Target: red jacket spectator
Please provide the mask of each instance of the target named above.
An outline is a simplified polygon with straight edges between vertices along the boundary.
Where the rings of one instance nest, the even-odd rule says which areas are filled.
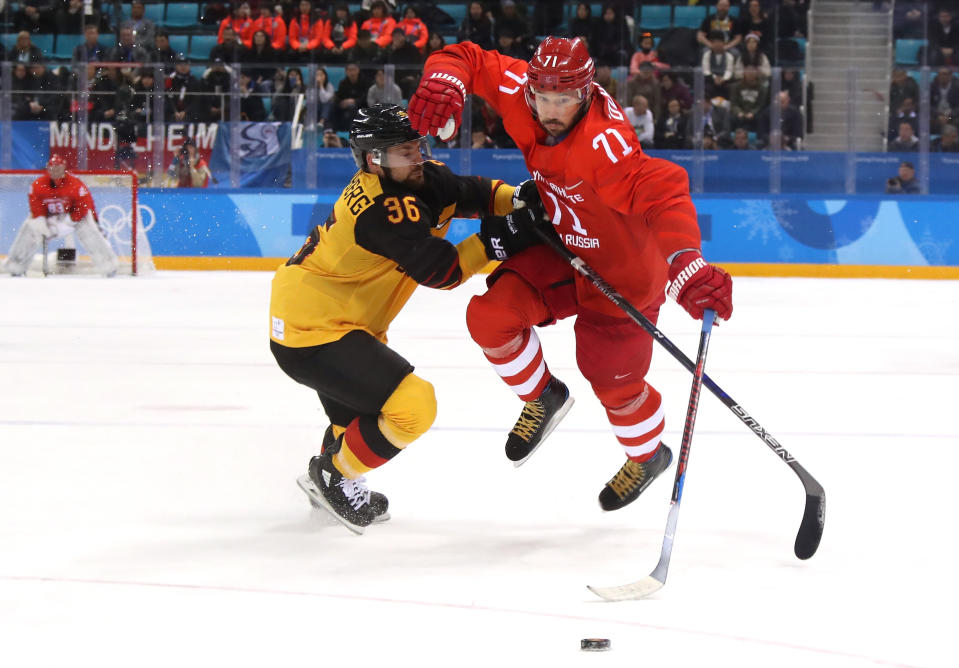
[[[374,42],[383,48],[390,44],[393,30],[396,26],[395,20],[390,16],[380,17],[372,16],[361,24],[361,28],[369,30]]]
[[[418,50],[422,52],[428,40],[429,36],[428,30],[423,21],[418,18],[414,7],[410,6],[405,10],[403,19],[396,24],[394,30],[399,29],[406,33],[409,42],[415,45]]]
[[[322,46],[323,37],[327,29],[327,22],[322,19],[313,20],[310,14],[301,13],[291,20],[288,29],[290,50],[299,50],[301,46],[305,44],[308,50],[313,50]]]
[[[251,27],[253,23],[252,19],[248,17],[243,17],[229,16],[221,21],[218,33],[218,43],[222,43],[223,39],[223,32],[226,27],[233,27],[238,39],[245,41],[244,37],[246,33]],[[250,35],[252,39],[252,31]]]
[[[275,50],[282,51],[286,49],[287,43],[287,27],[282,15],[272,16],[269,15],[269,9],[265,6],[260,8],[263,14],[252,23],[247,34],[243,34],[243,41],[247,48],[251,48],[253,35],[260,30],[264,31],[267,34],[269,42]]]

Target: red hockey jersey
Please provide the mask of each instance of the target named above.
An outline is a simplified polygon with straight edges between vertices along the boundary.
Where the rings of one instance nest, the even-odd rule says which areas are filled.
[[[482,49],[471,42],[450,45],[430,56],[424,69],[424,80],[437,71],[459,76],[469,92],[482,96],[502,116],[505,128],[523,154],[549,216],[565,245],[587,262],[639,309],[661,297],[667,281],[667,257],[678,250],[700,247],[700,234],[695,209],[689,195],[687,172],[674,163],[644,155],[635,132],[620,106],[595,82],[590,109],[558,145],[546,145],[548,134],[538,123],[525,100],[527,62]],[[576,275],[579,304],[610,315],[623,316],[620,310],[580,275]]]
[[[37,179],[32,183],[28,198],[32,217],[44,217],[68,214],[73,221],[81,221],[89,211],[96,221],[97,217],[94,201],[91,194],[85,185],[79,178],[67,173],[59,185],[54,186],[50,177],[45,174]]]

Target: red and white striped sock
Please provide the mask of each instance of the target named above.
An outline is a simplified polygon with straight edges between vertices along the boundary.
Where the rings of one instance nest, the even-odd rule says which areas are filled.
[[[493,366],[496,372],[523,401],[530,401],[539,397],[552,377],[544,361],[541,345],[535,330],[531,328],[524,331],[522,342],[516,351],[504,357],[494,357],[484,351],[484,353]]]
[[[614,433],[624,448],[627,458],[641,463],[652,458],[660,444],[665,424],[663,407],[660,393],[647,383],[645,388],[639,396],[624,407],[616,409],[607,409],[607,415],[613,428]]]

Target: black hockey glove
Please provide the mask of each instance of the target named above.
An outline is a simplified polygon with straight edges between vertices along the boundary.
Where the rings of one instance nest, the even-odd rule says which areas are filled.
[[[504,260],[535,244],[540,243],[540,237],[536,234],[534,227],[541,219],[531,208],[523,208],[514,211],[505,217],[489,216],[482,219],[481,223],[480,236],[486,250],[487,257],[493,260]]]
[[[512,197],[512,202],[514,209],[528,208],[541,215],[544,213],[544,208],[535,183],[531,178],[519,184],[516,188]]]

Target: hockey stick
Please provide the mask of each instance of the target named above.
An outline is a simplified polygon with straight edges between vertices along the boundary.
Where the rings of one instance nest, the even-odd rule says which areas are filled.
[[[46,236],[42,236],[42,245],[41,249],[42,253],[42,273],[44,277],[48,276],[50,272],[49,270],[48,251],[48,240]]]
[[[607,601],[618,601],[644,598],[661,589],[665,584],[676,530],[686,471],[690,454],[692,436],[697,414],[700,394],[703,382],[704,368],[715,312],[707,309],[704,314],[700,340],[687,411],[666,527],[660,559],[652,573],[639,581],[624,585],[608,587],[587,587],[594,593]]]
[[[814,555],[818,547],[823,533],[825,516],[825,490],[763,426],[705,374],[703,384],[744,423],[754,433],[793,470],[803,484],[806,496],[804,513],[794,546],[794,553],[800,559],[808,559]],[[544,241],[569,262],[574,269],[593,283],[601,292],[647,332],[690,372],[696,371],[693,362],[648,319],[624,298],[584,261],[566,248],[556,234],[536,226],[535,231]]]

